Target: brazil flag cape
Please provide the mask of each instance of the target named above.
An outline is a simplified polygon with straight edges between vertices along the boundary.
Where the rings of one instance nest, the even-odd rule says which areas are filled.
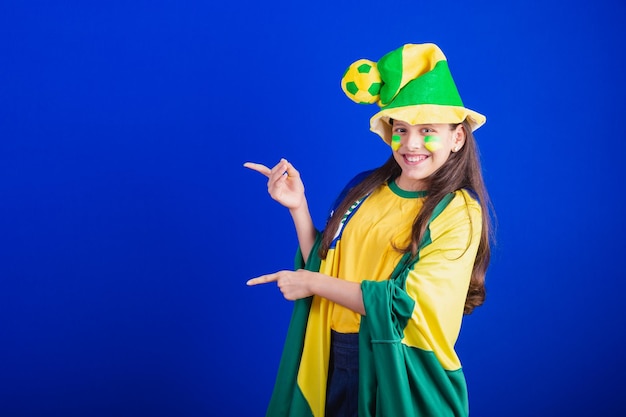
[[[406,416],[427,417],[465,416],[469,414],[465,379],[461,369],[451,371],[444,369],[432,351],[425,351],[402,343],[405,328],[413,312],[415,302],[405,291],[406,280],[409,272],[419,259],[419,255],[411,259],[408,254],[402,257],[388,281],[363,281],[361,285],[367,316],[362,316],[359,331],[359,417],[401,417]],[[295,301],[272,396],[266,413],[266,417],[321,417],[324,410],[314,412],[298,384],[298,372],[304,344],[307,322],[313,297]],[[300,249],[296,255],[295,268],[319,271],[321,261],[317,253],[322,238],[319,233],[305,265]],[[431,221],[439,215],[453,198],[451,193],[435,208]],[[431,242],[428,228],[420,246],[420,250]]]

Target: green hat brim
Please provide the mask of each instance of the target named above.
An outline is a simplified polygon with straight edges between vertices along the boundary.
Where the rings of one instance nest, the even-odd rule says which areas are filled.
[[[370,130],[380,136],[387,144],[391,144],[392,128],[389,122],[389,119],[399,120],[413,125],[422,124],[455,124],[460,123],[467,119],[473,132],[486,122],[486,116],[461,106],[456,106],[429,104],[420,104],[416,105],[383,109],[370,118]]]

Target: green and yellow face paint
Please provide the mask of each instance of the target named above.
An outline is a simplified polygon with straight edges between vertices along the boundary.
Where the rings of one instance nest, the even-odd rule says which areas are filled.
[[[398,151],[401,145],[401,137],[398,135],[393,135],[392,138],[391,143],[391,147],[393,151]]]
[[[424,137],[424,145],[427,150],[431,152],[434,152],[442,148],[443,144],[441,138],[438,136],[431,136],[429,135]]]

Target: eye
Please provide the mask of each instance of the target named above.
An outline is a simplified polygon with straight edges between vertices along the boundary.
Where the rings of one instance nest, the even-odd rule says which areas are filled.
[[[422,133],[426,134],[430,133],[435,132],[435,130],[429,127],[426,127],[422,128]]]
[[[402,127],[398,127],[394,129],[394,132],[400,134],[406,133],[407,129]]]

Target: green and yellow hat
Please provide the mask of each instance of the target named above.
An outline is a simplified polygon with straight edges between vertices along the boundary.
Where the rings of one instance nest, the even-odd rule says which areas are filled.
[[[346,95],[355,102],[362,104],[377,104],[382,109],[370,119],[370,130],[380,136],[386,143],[391,144],[391,131],[390,118],[413,124],[442,123],[460,123],[467,119],[473,131],[485,123],[487,117],[472,110],[465,108],[449,70],[446,58],[438,46],[431,43],[423,44],[407,44],[383,56],[377,63],[366,59],[360,59],[349,66],[342,79],[341,86]]]

